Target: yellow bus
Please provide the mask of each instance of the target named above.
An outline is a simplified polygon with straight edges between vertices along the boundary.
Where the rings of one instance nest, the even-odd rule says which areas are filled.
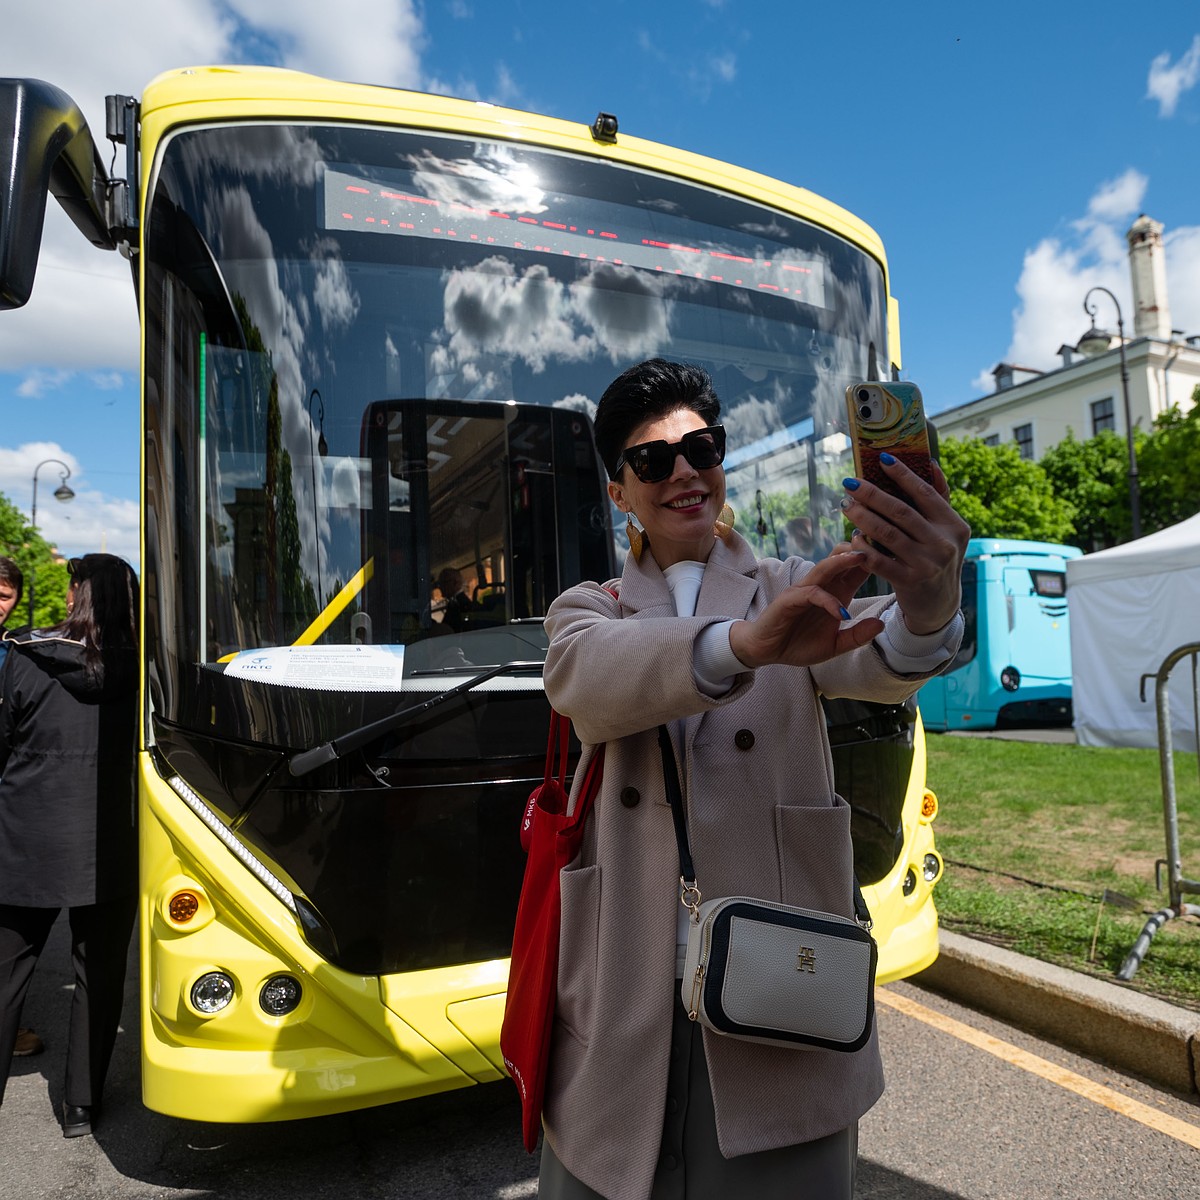
[[[611,113],[578,123],[434,95],[334,82],[278,69],[201,67],[162,74],[139,97],[110,96],[106,123],[125,173],[111,178],[77,105],[40,80],[0,80],[0,118],[11,131],[0,199],[0,305],[14,308],[30,297],[48,185],[90,241],[131,258],[142,327],[144,690],[141,757],[141,1014],[144,1103],[174,1117],[243,1123],[332,1113],[502,1078],[498,1040],[513,919],[524,864],[516,831],[525,796],[540,776],[549,714],[541,683],[546,606],[566,585],[615,575],[626,546],[614,524],[589,426],[596,399],[619,370],[651,354],[700,362],[724,402],[729,498],[760,555],[819,554],[840,536],[839,481],[850,469],[842,397],[849,380],[892,376],[900,365],[897,312],[880,238],[853,214],[790,184],[625,134]],[[925,785],[923,736],[916,708],[839,703],[827,707],[839,791],[852,803],[857,869],[876,922],[882,982],[912,974],[937,956],[935,798]]]

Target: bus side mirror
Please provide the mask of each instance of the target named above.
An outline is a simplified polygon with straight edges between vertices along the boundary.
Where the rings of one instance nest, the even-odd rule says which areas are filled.
[[[116,249],[106,218],[108,178],[83,114],[67,94],[41,80],[0,78],[0,309],[24,306],[32,291],[43,229],[47,193],[52,192],[76,225],[97,247]]]

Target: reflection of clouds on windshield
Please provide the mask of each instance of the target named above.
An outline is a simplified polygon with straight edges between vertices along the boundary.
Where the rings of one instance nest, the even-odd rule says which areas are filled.
[[[778,432],[784,425],[776,399],[764,399],[751,394],[727,412],[724,418],[729,445],[731,449],[749,444]],[[779,393],[778,383],[774,390]]]
[[[654,353],[669,338],[670,304],[663,299],[667,287],[686,286],[686,281],[654,276],[611,264],[590,264],[588,277],[567,285],[553,279],[547,267],[537,263],[520,272],[510,259],[494,254],[473,270],[457,270],[447,274],[444,295],[444,331],[449,340],[433,354],[435,370],[446,372],[459,368],[469,375],[474,360],[495,352],[523,359],[535,373],[541,373],[551,359],[568,362],[590,359],[603,351],[615,362]]]
[[[316,260],[316,272],[313,287],[313,296],[327,331],[349,326],[358,313],[362,302],[350,282],[345,265],[339,257],[337,243],[327,238],[314,248],[313,256]],[[319,253],[327,256],[318,258]]]
[[[582,393],[574,393],[554,401],[552,406],[559,409],[581,412],[594,422],[598,404]]]
[[[519,275],[513,263],[499,255],[484,260],[475,271],[455,270],[448,275],[444,296],[445,328],[449,335],[448,350],[454,361],[464,364],[481,352],[505,350],[524,359],[535,373],[543,371],[549,358],[573,361],[590,357],[595,349],[595,340],[576,331],[568,288],[554,281],[545,265],[535,264]]]
[[[788,229],[777,222],[765,223],[747,221],[738,223],[736,227],[744,232],[761,237],[768,237],[776,241],[780,241],[787,236]],[[773,249],[772,253],[779,253],[783,247]]]
[[[230,292],[244,298],[251,321],[268,353],[277,384],[282,444],[292,461],[291,482],[297,513],[315,515],[316,541],[305,533],[301,538],[301,569],[312,580],[328,576],[327,548],[330,532],[324,471],[305,467],[315,455],[322,429],[319,402],[312,398],[308,379],[318,378],[313,347],[320,344],[317,316],[322,330],[327,332],[349,326],[361,306],[333,239],[318,240],[308,252],[313,276],[312,292],[316,313],[307,300],[308,291],[302,277],[304,263],[276,257],[271,237],[254,210],[253,199],[244,187],[221,191],[215,202],[218,211],[210,224],[221,236],[218,257],[224,266]],[[311,528],[306,517],[301,523],[302,531]]]
[[[220,192],[216,202],[218,213],[209,223],[220,233],[219,259],[224,263],[230,294],[239,294],[245,299],[251,320],[272,356],[272,365],[278,380],[280,396],[298,396],[302,386],[301,357],[306,321],[282,287],[270,235],[255,213],[253,201],[248,191],[241,187]]]
[[[683,211],[679,203],[663,197],[654,197],[652,198],[642,198],[637,201],[638,208],[678,215]]]
[[[260,176],[293,183],[299,186],[310,186],[320,178],[324,170],[324,155],[318,143],[301,129],[290,125],[260,125],[246,128],[240,145],[246,150],[240,160],[244,169]]]
[[[471,213],[475,209],[492,209],[513,213],[531,214],[545,212],[544,194],[535,171],[528,165],[519,161],[510,148],[491,144],[478,146],[475,158],[446,159],[427,151],[410,157],[416,187],[423,195],[447,204],[465,206],[455,213],[456,219],[465,220],[474,215],[485,217],[487,212]]]
[[[331,507],[357,509],[361,508],[361,481],[360,470],[365,468],[359,459],[341,455],[332,465],[328,500]]]
[[[598,342],[604,347],[613,361],[651,356],[668,340],[671,304],[664,298],[669,277],[658,277],[626,267],[600,263],[592,269],[588,279],[571,285],[571,295],[578,312],[593,328]]]

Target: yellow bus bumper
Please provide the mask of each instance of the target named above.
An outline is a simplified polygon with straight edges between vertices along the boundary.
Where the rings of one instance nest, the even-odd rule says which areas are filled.
[[[145,755],[141,767],[141,843],[142,899],[140,943],[143,1101],[153,1111],[194,1120],[240,1123],[308,1117],[382,1104],[503,1078],[498,1041],[508,963],[502,960],[383,977],[354,975],[325,963],[303,940],[294,915],[227,850],[163,780]],[[263,984],[278,974],[298,980],[303,993],[298,1008],[284,1016],[272,1016],[258,1003]],[[217,971],[233,982],[231,1000],[216,1014],[199,1011],[191,994],[197,980]],[[182,922],[173,915],[171,901],[183,892],[194,897],[195,914]]]

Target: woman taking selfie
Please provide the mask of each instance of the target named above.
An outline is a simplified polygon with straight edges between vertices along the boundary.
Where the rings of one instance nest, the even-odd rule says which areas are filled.
[[[595,417],[596,444],[610,476],[609,495],[629,520],[631,549],[613,594],[596,582],[571,587],[549,609],[545,685],[551,704],[573,721],[585,753],[574,778],[582,781],[589,756],[604,744],[603,779],[578,858],[563,871],[557,1007],[543,1114],[544,1138],[539,1197],[556,1198],[840,1198],[852,1195],[859,1118],[879,1098],[884,1082],[875,1032],[854,1052],[762,1044],[722,1035],[690,1019],[679,998],[688,916],[680,901],[680,859],[657,730],[666,726],[682,790],[691,855],[705,897],[746,896],[853,917],[855,888],[848,805],[836,794],[820,696],[901,702],[951,660],[961,637],[958,581],[969,529],[950,507],[940,471],[930,487],[893,460],[885,469],[914,502],[911,507],[861,480],[847,480],[843,510],[856,527],[852,542],[821,562],[757,560],[725,509],[724,434],[711,381],[700,368],[653,359],[625,372],[604,392]],[[872,571],[892,585],[894,595],[851,601]]]
[[[0,685],[0,1007],[0,1096],[2,1100],[23,1003],[38,958],[61,909],[68,908],[75,980],[68,1034],[63,1130],[67,1138],[89,1133],[97,1120],[103,1084],[119,1027],[128,949],[138,898],[135,767],[138,678],[137,642],[138,584],[130,564],[111,554],[91,554],[72,560],[66,619],[60,625],[10,638]]]

